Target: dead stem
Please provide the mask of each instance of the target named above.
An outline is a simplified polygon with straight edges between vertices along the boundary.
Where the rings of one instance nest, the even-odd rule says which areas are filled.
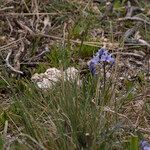
[[[135,16],[131,17],[129,17],[119,18],[118,21],[124,21],[128,20],[135,21],[139,21],[147,24],[150,25],[150,22],[147,21],[139,17]]]
[[[11,65],[10,66],[9,59],[12,53],[12,51],[11,49],[7,56],[5,60],[7,67],[12,71],[18,74],[25,74],[21,71],[17,70]]]

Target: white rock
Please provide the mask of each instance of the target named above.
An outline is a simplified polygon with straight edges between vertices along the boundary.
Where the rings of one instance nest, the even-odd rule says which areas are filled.
[[[69,80],[73,80],[77,79],[77,78],[79,74],[78,70],[73,67],[69,67],[65,72],[64,70],[64,75],[66,78],[64,79]]]
[[[42,89],[47,89],[52,87],[52,83],[48,80],[49,79],[43,78],[42,82],[36,82],[37,86]]]
[[[45,75],[49,76],[53,76],[51,77],[56,76],[60,76],[61,73],[60,70],[59,70],[55,68],[50,68],[46,70]]]
[[[32,76],[31,80],[35,83],[36,83],[39,88],[45,90],[45,89],[49,89],[57,83],[62,78],[62,74],[63,76],[65,81],[76,81],[79,86],[83,83],[82,82],[79,78],[79,71],[73,67],[69,67],[68,69],[63,72],[62,72],[59,70],[55,68],[51,68],[47,69],[45,73],[39,73],[41,74],[36,73]]]
[[[50,68],[46,70],[45,74],[48,79],[53,82],[57,82],[61,77],[61,71],[55,68]]]
[[[78,86],[81,86],[82,84],[82,80],[79,79],[79,71],[73,67],[69,67],[66,71],[64,71],[65,76],[64,74],[65,78],[65,81],[76,81]]]
[[[37,86],[41,89],[45,89],[46,86],[41,82],[36,82]]]
[[[31,77],[31,80],[34,82],[40,82],[38,81],[42,82],[42,79],[40,74],[36,73]]]

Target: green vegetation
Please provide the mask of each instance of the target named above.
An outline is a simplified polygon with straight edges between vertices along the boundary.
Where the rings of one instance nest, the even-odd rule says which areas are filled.
[[[150,140],[150,129],[149,125],[150,107],[149,63],[149,55],[150,27],[146,20],[149,21],[150,13],[148,10],[150,6],[149,2],[144,4],[138,0],[131,2],[131,6],[135,6],[140,8],[140,12],[136,11],[130,17],[134,16],[144,18],[145,21],[134,20],[118,20],[125,17],[127,12],[126,6],[128,5],[126,0],[114,0],[114,10],[107,10],[107,6],[105,2],[94,2],[90,0],[85,1],[75,0],[52,0],[48,1],[28,0],[24,0],[21,2],[0,2],[0,16],[2,16],[0,23],[1,27],[0,32],[0,121],[0,149],[23,150],[52,150],[135,150],[140,150],[139,142],[143,139]],[[78,85],[77,81],[66,81],[62,78],[60,82],[51,88],[45,91],[39,88],[31,80],[31,76],[35,73],[42,73],[51,67],[55,67],[61,70],[64,70],[71,66],[77,68],[81,74],[82,85]],[[102,67],[98,76],[92,76],[88,68],[87,63],[102,46],[106,46],[115,59],[116,63],[108,72],[106,76],[103,73]],[[27,72],[27,74],[21,75],[10,69],[6,61],[10,49],[13,52],[9,59],[9,63],[20,71]],[[131,41],[137,38],[141,39],[147,42],[146,44]],[[138,21],[139,26],[131,35],[128,31],[136,27]],[[47,48],[50,50],[45,53],[41,54]],[[17,58],[19,63],[19,68],[16,62]],[[125,38],[125,33],[129,35]]]

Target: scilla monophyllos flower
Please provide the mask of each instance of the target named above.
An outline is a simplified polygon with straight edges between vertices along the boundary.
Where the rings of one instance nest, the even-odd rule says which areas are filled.
[[[96,73],[96,66],[101,63],[106,63],[112,65],[115,63],[115,59],[113,58],[111,54],[109,54],[107,50],[103,48],[101,48],[96,54],[89,62],[88,65],[90,71],[94,76]]]
[[[140,142],[140,144],[141,150],[150,150],[150,145],[147,141],[143,140]]]

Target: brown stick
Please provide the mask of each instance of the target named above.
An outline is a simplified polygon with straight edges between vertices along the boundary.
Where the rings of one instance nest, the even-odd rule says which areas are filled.
[[[123,21],[128,20],[135,21],[139,21],[147,24],[150,25],[150,22],[147,21],[139,17],[134,16],[132,17],[119,18],[118,21]]]
[[[12,71],[18,74],[25,74],[21,71],[17,70],[11,65],[10,66],[9,59],[12,53],[12,51],[11,49],[7,56],[5,60],[7,67]]]
[[[53,16],[60,14],[58,13],[46,13],[42,12],[44,13],[1,13],[0,16],[33,16],[38,14],[39,15],[55,15]],[[63,12],[62,14],[64,14]]]
[[[9,46],[17,43],[23,40],[24,38],[25,37],[21,38],[15,41],[11,42],[8,44],[0,47],[0,51],[3,50],[7,49],[8,47],[9,49]]]
[[[24,50],[25,50],[23,41],[22,40],[20,48],[14,57],[14,65],[15,63],[14,68],[16,70],[20,70],[20,61],[22,60],[20,60],[24,52]]]

